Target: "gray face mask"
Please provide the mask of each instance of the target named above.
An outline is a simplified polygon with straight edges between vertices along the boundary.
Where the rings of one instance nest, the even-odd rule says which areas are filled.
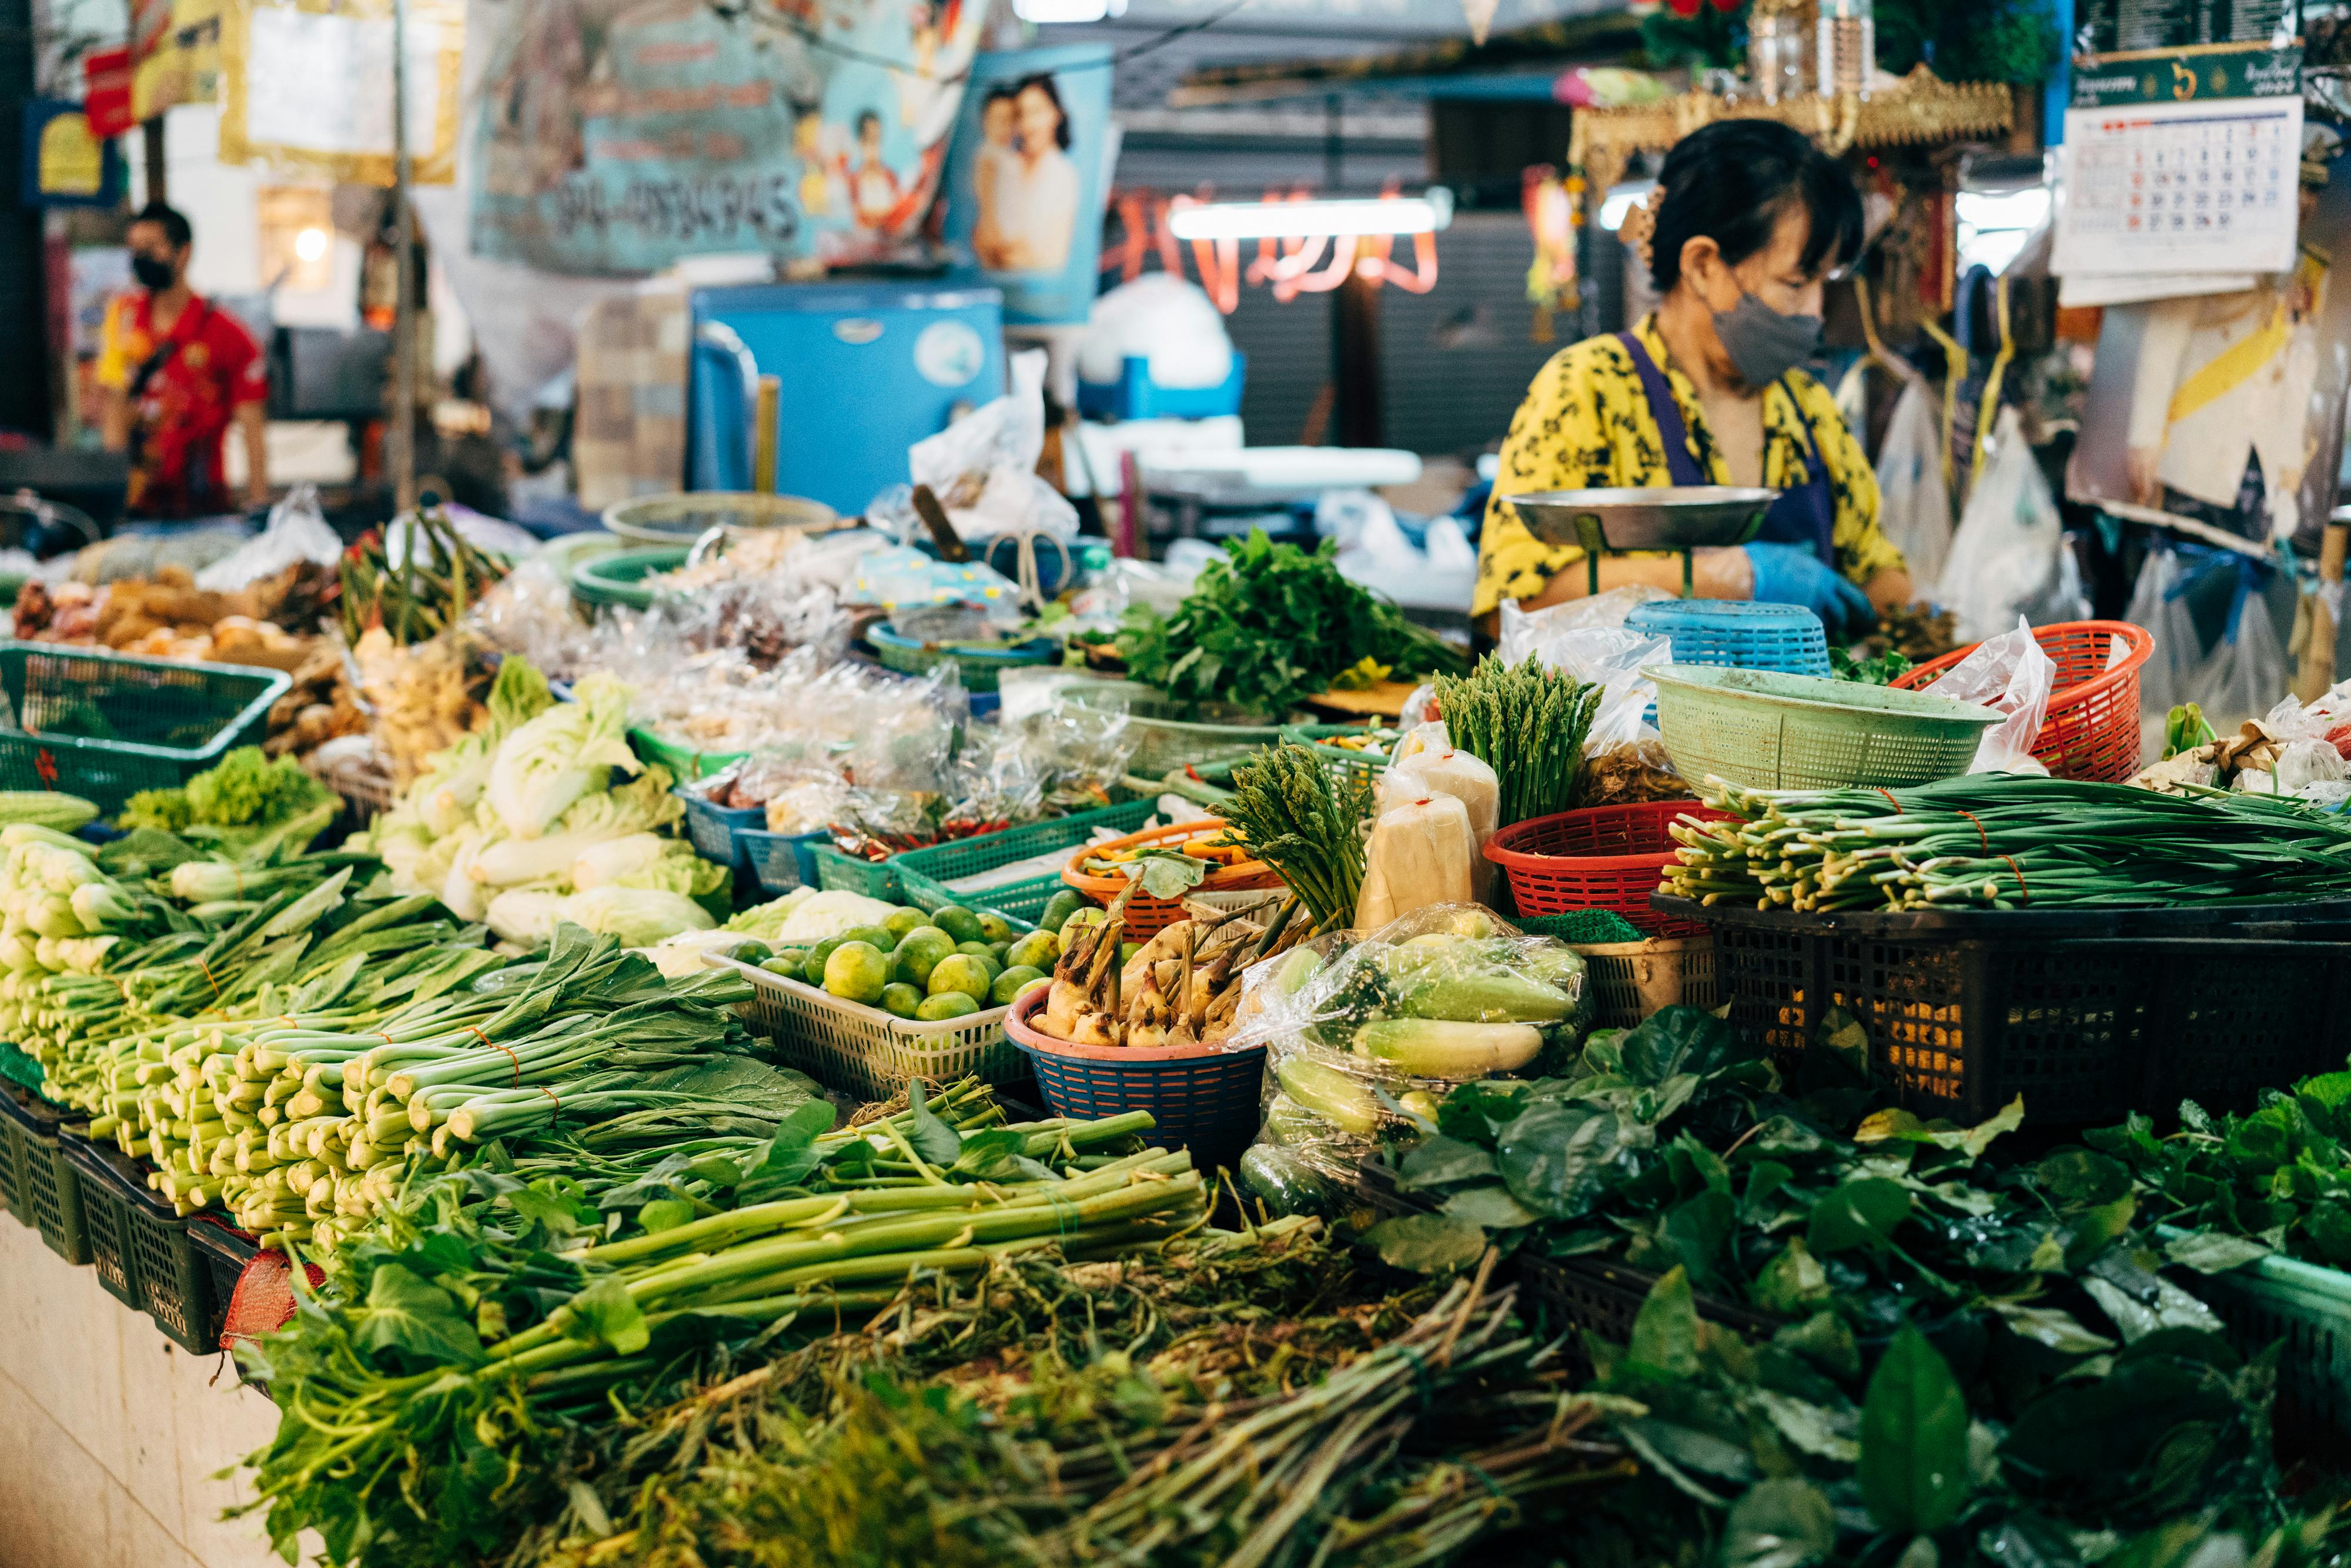
[[[1810,315],[1782,315],[1751,294],[1742,291],[1741,298],[1731,310],[1714,313],[1712,319],[1719,340],[1747,387],[1759,390],[1768,386],[1810,357],[1820,340],[1823,324],[1821,317]]]

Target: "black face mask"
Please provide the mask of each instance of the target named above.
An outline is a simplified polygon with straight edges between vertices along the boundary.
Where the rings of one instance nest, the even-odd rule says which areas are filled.
[[[136,281],[151,291],[159,292],[170,287],[176,279],[177,272],[172,263],[162,258],[143,254],[135,254],[131,259],[131,269]]]

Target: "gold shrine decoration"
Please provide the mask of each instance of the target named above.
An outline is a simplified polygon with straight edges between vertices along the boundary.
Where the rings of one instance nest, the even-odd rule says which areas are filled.
[[[1850,150],[1928,144],[2004,134],[2014,122],[2011,89],[2002,83],[1945,84],[1922,64],[1902,78],[1898,89],[1864,98],[1807,96],[1767,103],[1758,98],[1728,99],[1707,93],[1688,93],[1656,103],[1577,111],[1573,125],[1570,163],[1584,170],[1586,202],[1602,201],[1640,152],[1665,152],[1691,132],[1719,119],[1769,119],[1790,124],[1839,155]]]

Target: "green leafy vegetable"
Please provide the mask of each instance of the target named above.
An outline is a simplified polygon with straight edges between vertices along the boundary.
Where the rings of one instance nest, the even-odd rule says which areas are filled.
[[[1116,643],[1132,677],[1159,689],[1189,712],[1205,704],[1223,704],[1279,720],[1368,657],[1403,679],[1467,669],[1466,656],[1412,622],[1395,606],[1342,576],[1334,564],[1335,546],[1327,541],[1311,554],[1256,530],[1207,565],[1173,617],[1163,619],[1144,606],[1130,610]]]

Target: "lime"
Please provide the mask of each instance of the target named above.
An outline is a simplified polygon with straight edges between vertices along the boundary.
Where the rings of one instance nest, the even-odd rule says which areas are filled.
[[[774,951],[766,942],[754,939],[738,940],[727,952],[728,956],[740,962],[756,966],[763,965],[774,956]]]
[[[803,965],[800,977],[806,983],[820,987],[823,984],[825,966],[831,955],[844,941],[843,937],[831,937],[820,941],[808,950]]]
[[[832,994],[852,1001],[868,1004],[878,1001],[890,979],[891,961],[872,944],[855,940],[843,942],[828,956],[824,967],[824,988]]]
[[[1050,932],[1040,931],[1022,936],[1012,944],[1006,956],[1006,962],[1012,967],[1031,967],[1042,970],[1050,970],[1057,961],[1060,954],[1060,943]]]
[[[1141,949],[1142,944],[1134,942],[1123,942],[1120,946],[1119,960],[1122,966],[1131,961]]]
[[[1046,977],[1038,969],[1026,967],[1006,968],[997,978],[990,988],[990,1000],[996,1005],[1009,1005],[1030,982]]]
[[[935,998],[945,992],[960,992],[978,1002],[987,998],[995,977],[985,963],[969,955],[955,954],[943,958],[931,972],[928,989],[931,997]]]
[[[1019,989],[1013,999],[1016,1004],[1023,998],[1042,988],[1050,988],[1052,982],[1050,977],[1041,976],[1037,978],[1025,982]]]
[[[901,907],[883,919],[881,924],[891,933],[893,938],[901,937],[912,930],[929,923],[928,917],[922,910],[912,907]]]
[[[789,950],[760,963],[758,967],[766,972],[796,979],[799,978],[805,956],[798,950]]]
[[[984,940],[985,933],[980,917],[972,910],[959,905],[949,904],[942,906],[932,914],[932,924],[947,933],[957,943]]]
[[[998,912],[992,910],[982,910],[977,913],[983,939],[992,943],[1009,943],[1018,934],[1008,919]]]
[[[1004,967],[1008,961],[1007,957],[1011,945],[1008,941],[991,941],[985,944],[998,963],[999,967]]]
[[[1086,905],[1071,913],[1059,928],[1056,934],[1065,945],[1074,935],[1086,926],[1102,924],[1108,919],[1107,911],[1100,906]]]
[[[904,983],[893,983],[883,988],[881,997],[881,1004],[887,1011],[900,1018],[913,1019],[918,1017],[918,1010],[924,1000],[923,993],[915,987]]]
[[[970,1016],[981,1010],[978,1002],[970,996],[958,991],[946,991],[930,996],[921,1002],[915,1016],[922,1021],[944,1021]]]
[[[1055,892],[1046,904],[1039,920],[1040,928],[1044,932],[1058,934],[1073,913],[1082,906],[1082,898],[1074,890],[1064,888]]]
[[[841,939],[844,942],[862,942],[885,954],[893,950],[898,939],[898,934],[890,930],[884,925],[876,924],[858,926],[843,933]]]
[[[945,932],[925,925],[908,933],[899,941],[893,957],[898,979],[919,988],[927,988],[933,970],[940,961],[956,952],[952,940]]]
[[[989,944],[978,942],[965,942],[957,945],[956,951],[959,954],[978,959],[988,967],[992,975],[999,972],[1005,967],[998,951]]]

